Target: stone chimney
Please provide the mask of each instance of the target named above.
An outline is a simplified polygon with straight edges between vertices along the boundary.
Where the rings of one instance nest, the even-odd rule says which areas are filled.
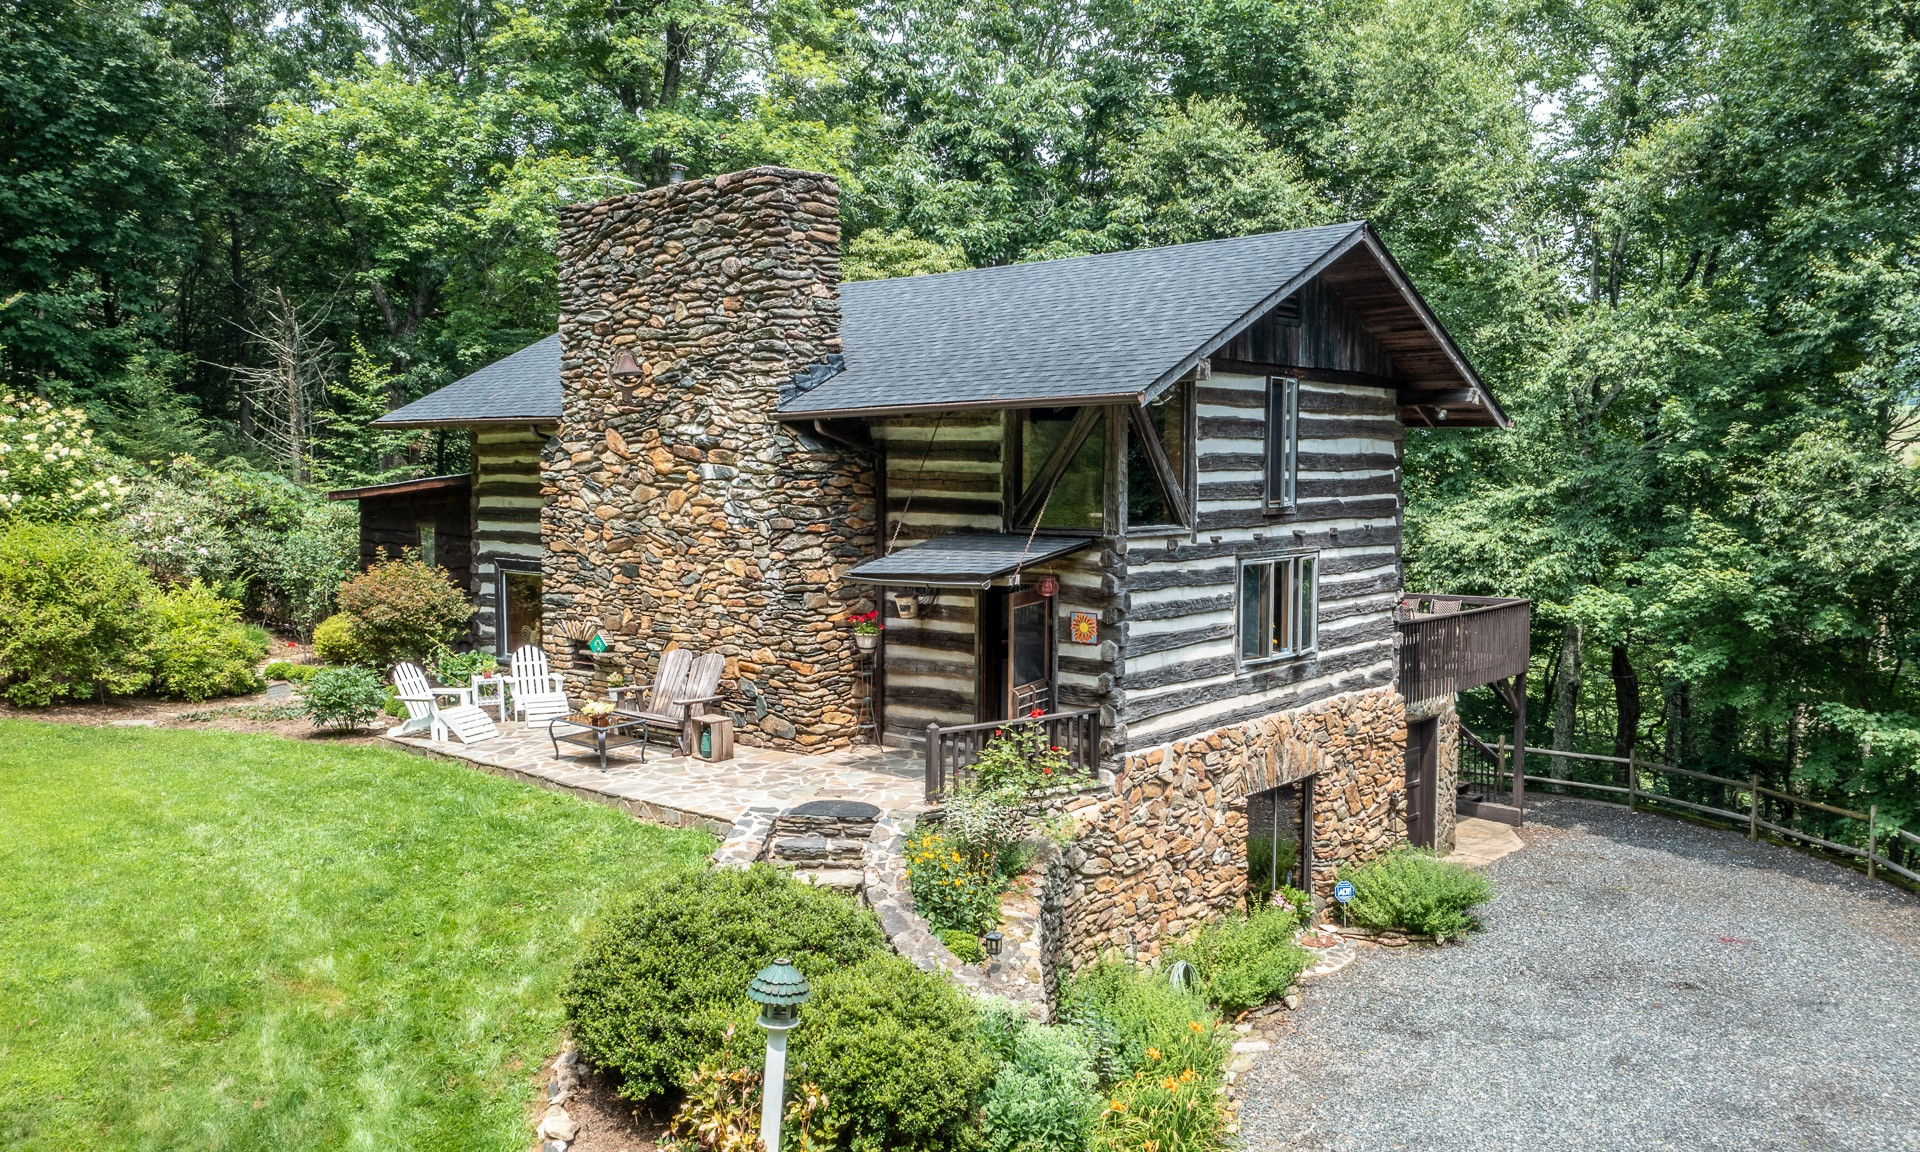
[[[743,744],[819,751],[844,745],[855,736],[855,650],[845,616],[866,606],[862,591],[842,583],[845,570],[873,553],[876,513],[871,459],[800,434],[773,419],[779,392],[801,370],[839,352],[837,185],[827,175],[776,168],[760,168],[560,209],[559,242],[563,420],[544,456],[545,630],[556,658],[574,637],[569,679],[577,692],[618,671],[632,683],[652,678],[663,650],[680,647],[727,657],[723,710],[735,716]],[[586,640],[596,631],[607,641],[607,654],[591,655]]]

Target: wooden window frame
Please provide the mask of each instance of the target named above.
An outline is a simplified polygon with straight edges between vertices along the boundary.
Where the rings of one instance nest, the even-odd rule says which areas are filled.
[[[1169,391],[1178,396],[1182,404],[1180,434],[1183,439],[1183,460],[1187,465],[1184,475],[1174,469],[1160,442],[1158,434],[1142,405],[1128,405],[1126,435],[1141,440],[1149,462],[1174,514],[1174,521],[1134,525],[1130,503],[1126,511],[1125,529],[1128,533],[1159,534],[1193,530],[1197,500],[1191,478],[1197,438],[1195,432],[1197,397],[1191,387],[1183,382],[1175,384]],[[1124,440],[1118,467],[1123,470],[1129,465]],[[1127,477],[1122,474],[1120,488],[1125,492]]]
[[[1243,669],[1256,668],[1314,657],[1318,652],[1318,627],[1320,556],[1319,550],[1293,550],[1238,558],[1235,571],[1235,621],[1232,641],[1238,666]],[[1285,567],[1297,574],[1292,578],[1298,581],[1303,561],[1311,563],[1312,577],[1308,590],[1310,603],[1299,618],[1307,633],[1301,646],[1276,650],[1272,646],[1272,628],[1270,623],[1260,629],[1268,649],[1263,653],[1248,657],[1243,646],[1247,611],[1263,609],[1263,604],[1249,605],[1245,593],[1247,568],[1268,567],[1276,570]]]
[[[1300,381],[1297,377],[1273,376],[1267,378],[1265,446],[1265,501],[1269,511],[1288,512],[1295,510],[1298,502],[1299,434],[1300,413],[1299,408]]]
[[[1034,528],[1034,521],[1092,433],[1105,434],[1107,408],[1099,405],[1081,405],[1062,441],[1043,464],[1031,486],[1021,491],[1024,425],[1028,417],[1025,409],[1012,410],[1009,415],[1003,468],[1006,478],[1004,486],[1011,501],[1006,527],[1010,531]],[[1110,444],[1107,449],[1102,489],[1109,490],[1115,467]],[[1101,536],[1111,535],[1113,509],[1103,509]],[[1036,529],[1039,533],[1076,531],[1070,528],[1041,526]]]

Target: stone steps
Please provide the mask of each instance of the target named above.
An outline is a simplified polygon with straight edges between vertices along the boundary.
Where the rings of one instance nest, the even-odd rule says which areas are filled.
[[[790,870],[801,881],[848,892],[858,892],[862,886],[866,848],[881,812],[876,806],[859,802],[827,800],[807,802],[778,815],[768,838],[767,859],[777,867]]]

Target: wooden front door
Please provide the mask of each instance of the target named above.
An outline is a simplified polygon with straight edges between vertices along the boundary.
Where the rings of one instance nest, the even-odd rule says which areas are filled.
[[[1437,817],[1437,719],[1409,721],[1405,756],[1407,824],[1409,842],[1417,847],[1434,848]]]
[[[982,594],[980,618],[982,631],[980,649],[979,720],[984,722],[1025,716],[1036,708],[1051,712],[1055,703],[1055,659],[1053,629],[1054,599],[1031,587],[1008,590],[995,589]]]

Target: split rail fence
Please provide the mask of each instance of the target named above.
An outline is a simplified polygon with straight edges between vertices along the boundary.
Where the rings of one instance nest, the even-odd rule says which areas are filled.
[[[1573,775],[1522,775],[1527,791],[1578,791],[1637,810],[1675,809],[1707,822],[1745,832],[1751,841],[1768,832],[1797,847],[1810,847],[1863,861],[1869,879],[1888,872],[1920,885],[1920,837],[1902,828],[1882,825],[1877,804],[1863,812],[1833,805],[1763,786],[1757,774],[1744,780],[1642,760],[1527,746],[1523,765],[1546,763],[1604,764],[1611,767],[1610,781],[1583,779]],[[1464,728],[1460,772],[1463,783],[1501,795],[1512,787],[1511,748],[1503,737],[1491,745]]]

